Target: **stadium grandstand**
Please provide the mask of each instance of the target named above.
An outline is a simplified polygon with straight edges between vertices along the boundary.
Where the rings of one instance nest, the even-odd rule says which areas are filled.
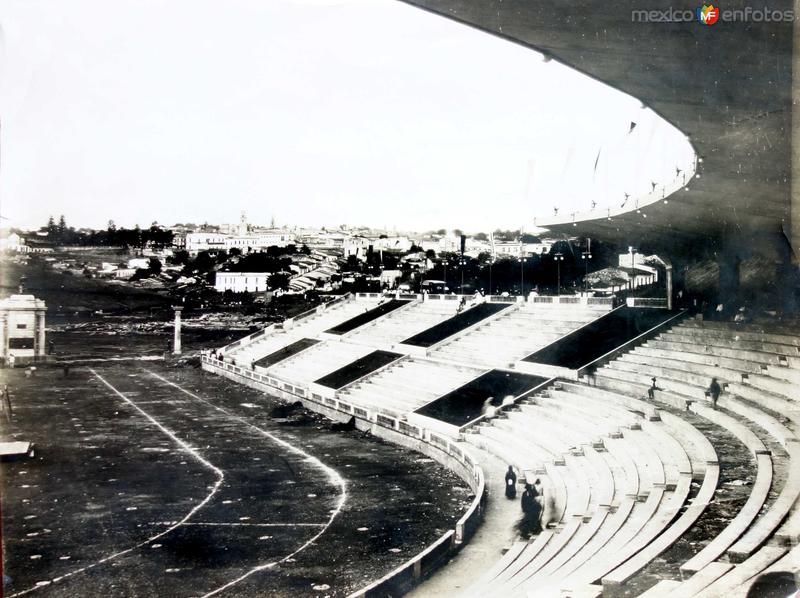
[[[653,8],[643,3],[409,0],[410,4],[520,44],[631,95],[682,133],[693,150],[688,162],[675,164],[675,175],[638,196],[586,200],[586,209],[538,216],[534,224],[570,238],[591,237],[657,254],[676,275],[676,289],[691,294],[691,280],[711,271],[705,299],[721,306],[712,320],[692,309],[672,309],[675,289],[667,287],[668,299],[648,300],[571,296],[348,295],[202,356],[204,369],[322,413],[437,459],[466,480],[476,497],[455,528],[397,569],[385,572],[353,596],[482,596],[605,597],[628,596],[712,597],[791,594],[800,574],[800,342],[795,314],[800,217],[790,146],[794,21],[729,21],[716,26],[640,20],[635,12]],[[539,530],[519,532],[520,505],[503,497],[507,467],[516,473],[516,486],[537,488]],[[732,320],[736,309],[754,295],[760,298],[750,321]],[[783,0],[769,9],[791,10]]]

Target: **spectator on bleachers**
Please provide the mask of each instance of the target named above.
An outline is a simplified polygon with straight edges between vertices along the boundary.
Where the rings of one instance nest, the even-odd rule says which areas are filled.
[[[746,310],[745,306],[741,306],[734,317],[734,323],[739,324],[743,324],[747,323],[749,319]]]
[[[716,410],[717,404],[718,399],[721,392],[721,388],[715,377],[711,381],[710,385],[705,394],[710,397],[713,409]]]
[[[494,397],[488,397],[485,401],[482,407],[481,411],[481,415],[488,419],[495,417],[496,413],[496,408],[493,404]]]
[[[513,469],[513,465],[509,465],[507,471],[505,475],[505,494],[507,498],[512,499],[516,498],[516,487],[517,477]]]
[[[522,535],[526,537],[537,534],[541,531],[540,519],[541,513],[541,506],[537,499],[538,495],[538,491],[534,485],[526,484],[521,499],[521,505],[523,513],[523,518],[521,528]]]
[[[656,381],[657,383],[657,379],[655,376],[651,378],[652,382],[651,386],[648,390],[648,396],[649,400],[653,401],[655,398],[655,391],[660,389],[657,386]]]

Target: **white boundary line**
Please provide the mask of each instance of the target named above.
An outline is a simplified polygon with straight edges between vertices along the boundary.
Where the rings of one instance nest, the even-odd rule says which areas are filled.
[[[214,472],[217,478],[210,491],[203,500],[194,507],[180,520],[163,531],[142,541],[127,549],[114,553],[91,564],[45,582],[39,582],[33,587],[10,595],[9,598],[20,596],[42,589],[51,584],[81,573],[138,549],[170,533],[187,521],[198,511],[207,504],[217,492],[224,479],[224,473],[206,459],[195,449],[191,447],[132,401],[107,381],[94,370],[89,367],[89,371],[116,395],[135,409],[179,446],[203,465]]]
[[[238,421],[253,429],[291,452],[305,457],[307,461],[317,466],[327,473],[330,483],[339,486],[341,491],[339,500],[327,523],[325,523],[320,531],[297,549],[279,560],[257,566],[235,579],[203,595],[202,598],[206,598],[219,594],[254,574],[274,567],[292,558],[310,546],[320,537],[324,534],[339,514],[347,498],[346,482],[337,471],[322,462],[317,458],[281,439],[241,417],[183,388],[177,384],[149,370],[145,370],[153,377],[177,389],[187,395],[208,405],[225,414],[230,418]]]

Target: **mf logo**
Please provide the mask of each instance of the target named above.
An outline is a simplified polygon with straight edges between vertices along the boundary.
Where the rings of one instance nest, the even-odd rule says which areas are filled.
[[[714,25],[718,20],[720,16],[719,8],[713,6],[713,5],[704,5],[697,9],[697,18],[700,23],[707,26]]]

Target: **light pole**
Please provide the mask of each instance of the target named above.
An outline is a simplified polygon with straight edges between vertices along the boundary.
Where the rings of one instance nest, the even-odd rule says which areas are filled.
[[[592,259],[592,255],[590,249],[581,253],[582,257],[585,263],[584,291],[585,294],[588,294],[588,270],[589,260]]]
[[[557,265],[557,295],[560,296],[560,263],[564,260],[564,256],[561,252],[557,252],[554,257]]]

